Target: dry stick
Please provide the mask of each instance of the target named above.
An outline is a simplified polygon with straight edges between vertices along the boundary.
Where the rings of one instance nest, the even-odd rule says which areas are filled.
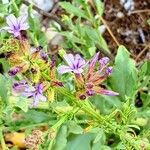
[[[117,46],[121,46],[120,45],[118,41],[113,34],[109,27],[104,19],[100,16],[100,18],[102,22],[105,26],[111,36],[117,45]]]
[[[57,10],[59,7],[59,6],[58,2],[56,2],[50,12],[50,13],[54,14]]]
[[[150,12],[150,9],[146,9],[142,10],[136,10],[131,12],[130,14],[141,13],[143,13]]]
[[[59,24],[60,24],[63,29],[63,30],[67,30],[68,28],[58,17],[53,14],[48,13],[44,11],[38,7],[36,5],[32,4],[26,0],[23,0],[23,3],[28,6],[32,5],[32,8],[38,12],[40,14],[49,18],[50,19],[54,20],[55,21]]]
[[[149,49],[149,45],[147,45],[138,55],[135,60],[136,61],[140,58],[143,53],[147,50],[148,47]]]

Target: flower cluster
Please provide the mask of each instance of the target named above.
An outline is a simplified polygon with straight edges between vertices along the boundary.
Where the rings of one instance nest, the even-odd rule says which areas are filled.
[[[99,59],[99,53],[95,53],[97,54],[88,62],[87,62],[79,55],[78,54],[74,56],[71,54],[65,54],[64,57],[68,65],[68,66],[63,65],[58,67],[58,71],[61,75],[62,74],[69,72],[73,72],[75,75],[76,81],[77,85],[76,83],[77,96],[81,99],[86,99],[86,97],[92,96],[96,94],[102,94],[111,96],[115,96],[119,94],[118,93],[108,90],[104,89],[100,86],[103,81],[110,75],[112,71],[112,67],[108,67],[109,58],[107,57],[106,57]],[[97,65],[96,67],[97,62],[99,65],[97,70],[96,71]]]
[[[31,106],[34,107],[38,105],[39,101],[46,101],[47,99],[44,92],[45,85],[43,84],[45,80],[45,78],[40,74],[42,73],[46,75],[47,76],[51,73],[50,69],[48,70],[49,67],[52,62],[51,60],[50,62],[47,53],[45,52],[39,47],[33,48],[35,47],[30,47],[28,39],[24,38],[22,38],[22,34],[21,31],[26,30],[30,27],[29,26],[27,22],[27,16],[21,16],[17,18],[12,14],[6,17],[6,22],[8,26],[4,27],[5,30],[13,35],[13,38],[8,39],[12,42],[8,42],[13,45],[15,40],[15,45],[18,45],[18,50],[15,50],[11,49],[9,53],[9,55],[7,55],[7,59],[11,67],[8,72],[8,76],[14,77],[21,73],[25,79],[28,79],[26,81],[24,80],[17,82],[16,81],[13,85],[13,91],[21,96],[25,97],[30,99],[32,103]],[[60,82],[55,81],[56,84]]]
[[[17,18],[11,14],[6,18],[6,22],[8,26],[3,28],[13,35],[13,38],[16,39],[16,43],[20,46],[18,51],[12,50],[11,49],[10,54],[7,58],[11,66],[10,70],[8,72],[8,76],[15,77],[18,73],[22,73],[23,77],[28,80],[25,81],[23,80],[13,84],[13,91],[20,94],[22,96],[31,99],[32,105],[30,106],[34,107],[38,105],[39,101],[45,101],[48,99],[48,95],[50,95],[49,91],[54,87],[61,87],[63,86],[62,82],[56,79],[55,71],[56,65],[56,60],[55,56],[52,56],[51,60],[46,52],[42,51],[41,47],[31,48],[27,39],[22,38],[21,31],[23,30],[27,30],[29,27],[26,21],[28,17],[24,16],[21,16]],[[82,99],[86,99],[87,97],[92,96],[96,94],[102,94],[112,96],[118,95],[118,93],[105,89],[101,87],[102,82],[109,76],[112,71],[112,67],[108,67],[109,58],[106,57],[99,59],[99,53],[95,53],[97,54],[89,61],[85,61],[79,54],[74,55],[70,54],[65,54],[63,57],[67,65],[60,65],[57,69],[58,73],[63,74],[71,72],[75,75],[75,87],[76,91],[75,94],[78,98]],[[45,86],[45,81],[47,85],[47,89]],[[11,43],[13,43],[13,39],[12,41]]]

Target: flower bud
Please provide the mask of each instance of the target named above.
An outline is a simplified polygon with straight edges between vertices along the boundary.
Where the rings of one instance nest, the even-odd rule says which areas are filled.
[[[95,94],[93,90],[89,90],[87,91],[86,92],[88,96],[93,96]]]
[[[82,94],[79,96],[80,100],[85,100],[86,99],[86,95]]]
[[[109,58],[108,57],[104,57],[99,60],[101,67],[102,68],[109,62]]]
[[[109,76],[112,72],[112,67],[108,67],[107,69],[106,67],[105,74],[105,75]]]
[[[21,71],[21,67],[15,67],[11,68],[8,72],[9,76],[14,76],[19,72]]]
[[[48,62],[48,56],[44,51],[40,51],[40,57],[46,62]]]

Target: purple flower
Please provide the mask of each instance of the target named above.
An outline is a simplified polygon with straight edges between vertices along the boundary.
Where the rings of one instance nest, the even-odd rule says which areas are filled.
[[[76,74],[79,74],[83,72],[83,68],[85,67],[86,63],[84,59],[78,54],[77,53],[74,57],[72,54],[66,54],[65,53],[64,58],[66,61],[68,65],[69,66],[65,65],[62,65],[58,67],[58,71],[61,75],[62,74],[69,72],[72,72]]]
[[[15,67],[11,68],[8,72],[9,76],[14,76],[19,72],[21,71],[21,67]]]
[[[82,94],[79,96],[80,100],[85,100],[86,99],[86,95]]]
[[[43,60],[47,62],[48,60],[48,56],[44,51],[40,51],[40,56]]]
[[[18,93],[21,93],[21,95],[26,97],[29,98],[33,98],[32,108],[33,107],[34,107],[38,105],[39,101],[45,101],[48,99],[44,96],[43,95],[43,87],[42,83],[39,83],[34,86],[29,86],[26,81],[21,81],[17,83],[14,83],[13,86],[13,90]]]
[[[98,60],[99,56],[99,52],[95,54],[95,55],[89,62],[88,72],[85,75],[83,81],[84,81],[83,85],[85,89],[87,96],[93,96],[95,94],[101,94],[105,95],[114,96],[119,95],[118,93],[108,90],[101,88],[101,86],[100,86],[103,81],[107,79],[106,78],[110,75],[112,71],[112,67],[107,67],[108,61],[109,63],[109,59],[108,57],[104,57],[99,60],[100,67],[97,70],[96,64]]]
[[[99,60],[100,64],[100,70],[102,70],[108,63],[109,62],[109,58],[108,57],[104,57]]]
[[[113,91],[107,90],[100,88],[102,89],[100,89],[96,92],[103,95],[113,96],[116,96],[120,94],[118,93]]]
[[[43,95],[43,86],[40,82],[39,84],[37,84],[33,87],[29,87],[29,86],[25,88],[24,93],[23,91],[22,95],[28,97],[29,98],[33,98],[33,101],[32,106],[34,107],[38,105],[39,101],[45,101],[48,99],[44,96]]]
[[[27,16],[21,16],[17,18],[12,14],[10,14],[10,15],[6,17],[6,22],[8,26],[4,27],[3,29],[7,30],[8,32],[14,35],[14,37],[16,37],[20,36],[20,31],[25,30],[27,30],[29,27],[26,21],[27,20]]]
[[[88,72],[89,72],[93,71],[97,61],[99,57],[100,52],[99,52],[95,54],[93,58],[89,61],[89,67]]]
[[[96,93],[92,90],[87,90],[86,93],[88,96],[92,96]]]
[[[57,56],[53,55],[51,57],[50,69],[53,70],[56,64],[56,57]]]
[[[27,86],[28,86],[26,81],[24,80],[22,80],[22,81],[14,83],[13,86],[12,86],[14,91],[18,93],[20,93],[24,91]]]
[[[112,73],[113,66],[112,68],[111,66],[105,69],[105,75],[108,76]]]

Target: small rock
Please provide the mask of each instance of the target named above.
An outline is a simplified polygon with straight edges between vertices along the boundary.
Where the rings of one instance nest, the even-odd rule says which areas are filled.
[[[58,33],[59,32],[53,31],[49,28],[44,32],[46,33],[46,37],[48,42],[54,38]]]
[[[115,15],[119,18],[123,18],[124,16],[125,15],[121,12],[119,12]]]
[[[48,12],[49,11],[51,10],[54,4],[54,1],[52,0],[32,0],[33,3],[37,5],[37,6],[43,10]]]
[[[130,16],[131,11],[133,11],[135,7],[135,4],[133,0],[120,0],[120,3],[128,13]]]
[[[106,30],[106,26],[105,25],[101,25],[101,27],[100,25],[98,29],[101,34],[103,34]]]

